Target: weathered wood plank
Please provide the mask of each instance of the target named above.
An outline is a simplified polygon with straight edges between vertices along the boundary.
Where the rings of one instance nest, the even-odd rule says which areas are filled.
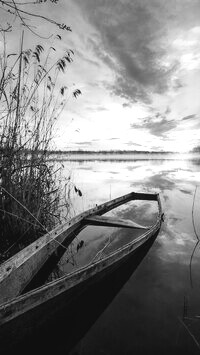
[[[128,194],[107,202],[88,210],[76,216],[69,221],[57,226],[55,229],[43,236],[22,250],[4,263],[0,265],[0,304],[9,300],[21,294],[23,290],[29,283],[48,259],[65,240],[65,245],[69,245],[75,237],[78,229],[86,226],[84,222],[84,218],[96,215],[101,215],[123,204],[132,200],[150,200],[154,201],[158,200],[158,194],[149,194],[132,192]]]
[[[150,227],[140,225],[130,220],[127,220],[118,218],[110,217],[100,216],[96,215],[98,216],[93,216],[84,218],[83,222],[90,225],[101,226],[121,227],[128,228],[139,229],[146,230],[150,228]]]
[[[148,240],[159,230],[161,223],[159,218],[156,223],[150,229],[134,240],[123,247],[119,249],[107,256],[102,260],[95,261],[92,263],[82,268],[75,272],[66,275],[58,279],[32,291],[26,294],[20,296],[7,303],[4,303],[0,308],[0,325],[9,321],[14,318],[43,303],[74,287],[99,274],[104,270],[109,270],[109,268],[115,264],[119,263],[122,259],[131,255],[134,251]]]

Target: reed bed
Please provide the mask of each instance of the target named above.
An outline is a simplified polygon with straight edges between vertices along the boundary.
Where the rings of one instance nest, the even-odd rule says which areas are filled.
[[[0,261],[4,260],[52,228],[60,219],[61,211],[60,207],[61,191],[60,167],[58,170],[53,163],[48,161],[49,155],[49,149],[52,149],[52,140],[55,124],[64,108],[69,95],[65,86],[59,86],[60,76],[64,73],[66,66],[72,62],[74,53],[70,50],[66,51],[61,58],[56,58],[52,64],[52,53],[57,52],[52,45],[45,51],[42,45],[38,44],[35,48],[24,50],[23,45],[23,34],[21,40],[21,49],[19,54],[6,52],[6,42],[4,33],[4,50],[0,57],[1,74],[0,87],[0,98],[1,102],[0,113],[0,221],[1,225],[0,240]],[[66,193],[65,206],[69,208],[69,195],[67,186],[71,179],[67,179],[64,187]],[[72,94],[75,98],[80,94],[80,90],[74,90]]]

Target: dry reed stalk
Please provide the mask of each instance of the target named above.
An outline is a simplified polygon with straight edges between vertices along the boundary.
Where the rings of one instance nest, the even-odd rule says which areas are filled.
[[[54,125],[65,106],[67,99],[64,95],[65,87],[58,88],[58,78],[64,71],[67,64],[72,62],[72,51],[67,51],[61,59],[57,58],[54,63],[48,66],[49,55],[52,47],[48,49],[46,57],[42,46],[38,45],[33,49],[23,50],[23,35],[21,41],[20,52],[15,60],[16,54],[6,54],[5,32],[3,33],[5,45],[4,51],[0,57],[0,64],[2,75],[0,82],[0,98],[1,102],[0,121],[0,188],[0,221],[1,225],[0,244],[0,255],[2,260],[42,235],[45,229],[50,230],[60,219],[61,211],[59,207],[61,195],[60,170],[55,173],[55,165],[49,162],[49,151],[51,147]],[[18,201],[31,213],[26,213],[25,209],[20,207]],[[72,93],[76,97],[80,92],[76,90]],[[16,247],[16,240],[20,240],[20,244]],[[69,208],[68,196],[66,203],[67,208]],[[4,255],[6,250],[9,250],[9,255]],[[32,215],[40,222],[37,224]],[[70,185],[70,178],[65,185]],[[14,244],[15,248],[10,247]]]

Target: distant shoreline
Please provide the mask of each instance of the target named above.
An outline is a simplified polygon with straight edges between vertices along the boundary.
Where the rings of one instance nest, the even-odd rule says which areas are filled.
[[[68,151],[60,150],[52,150],[48,152],[51,154],[63,154],[80,155],[84,154],[91,155],[115,155],[115,154],[119,155],[130,154],[130,155],[137,154],[187,154],[190,152],[186,153],[175,152],[165,151],[150,151],[124,150],[102,150],[98,151],[84,150],[66,150]]]
[[[36,154],[43,154],[43,153],[51,155],[145,155],[177,155],[200,154],[200,151],[179,152],[167,151],[148,151],[128,150],[102,150],[98,151],[86,150],[49,150],[45,151],[41,150],[34,150],[35,155]],[[32,151],[31,150],[23,149],[25,150],[21,150],[22,154],[25,152],[28,153],[32,153]]]
[[[113,161],[122,161],[145,160],[179,160],[200,159],[200,153],[185,153],[163,152],[136,152],[138,151],[130,152],[106,152],[100,151],[102,152],[80,151],[63,152],[54,152],[49,154],[49,158],[53,160],[74,161]]]

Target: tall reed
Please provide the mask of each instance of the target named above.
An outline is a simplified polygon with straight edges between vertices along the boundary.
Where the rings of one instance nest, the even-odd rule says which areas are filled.
[[[48,151],[51,147],[54,125],[65,106],[67,87],[59,87],[60,77],[64,72],[67,65],[71,63],[73,58],[73,50],[67,50],[61,58],[55,58],[54,64],[50,59],[56,50],[51,46],[46,52],[41,44],[32,49],[23,49],[23,34],[21,40],[21,49],[19,54],[6,52],[6,41],[4,33],[4,50],[0,57],[1,74],[0,87],[0,182],[0,256],[2,260],[8,257],[44,233],[46,229],[50,229],[60,218],[59,203],[60,199],[59,172],[55,172],[55,165],[48,162],[49,155]],[[72,94],[76,97],[80,94],[80,90],[75,90]]]

